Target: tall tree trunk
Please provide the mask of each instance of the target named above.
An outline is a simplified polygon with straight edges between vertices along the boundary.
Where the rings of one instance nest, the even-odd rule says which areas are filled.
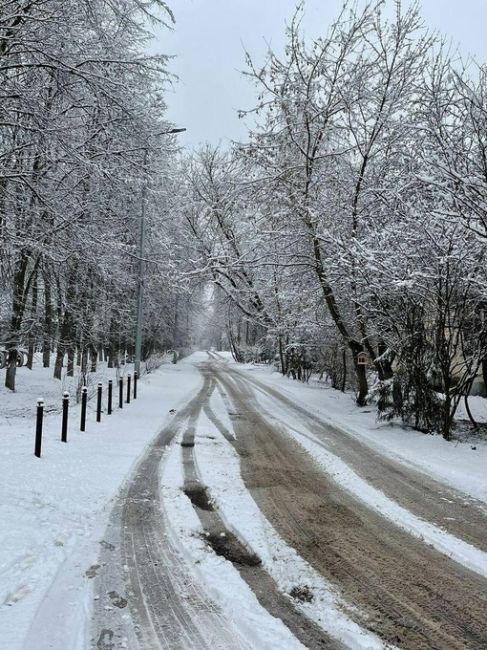
[[[73,377],[74,375],[74,363],[75,351],[73,345],[68,346],[67,355],[67,376],[69,377]]]
[[[357,395],[356,402],[358,406],[365,406],[367,402],[366,399],[368,392],[368,384],[366,370],[366,366],[358,363],[358,353],[354,353],[354,364],[355,372],[357,380]]]
[[[73,269],[69,274],[66,291],[66,303],[61,321],[54,371],[54,378],[61,380],[63,363],[65,354],[72,350],[74,345],[73,336],[74,327],[73,322],[72,312],[75,294],[75,270]],[[61,296],[58,297],[61,301]]]
[[[342,364],[343,372],[342,379],[341,392],[345,393],[347,380],[347,354],[345,346],[342,350]]]
[[[281,372],[284,377],[285,375],[286,377],[288,368],[287,367],[286,357],[285,357],[283,348],[282,337],[283,336],[279,335],[278,340],[279,353],[281,366]]]
[[[363,352],[363,346],[359,341],[355,340],[345,323],[341,313],[333,290],[327,279],[322,257],[322,253],[319,239],[315,231],[315,227],[309,218],[305,217],[304,222],[310,232],[313,252],[315,271],[322,291],[323,297],[329,313],[335,324],[344,342],[349,348],[352,354],[354,368],[358,386],[358,390],[356,402],[358,406],[365,406],[368,392],[368,384],[365,366],[358,364],[357,359],[359,353]]]
[[[7,343],[8,359],[5,383],[5,387],[15,392],[15,386],[17,363],[18,348],[20,343],[20,334],[25,306],[25,300],[26,286],[25,288],[26,277],[30,256],[28,250],[22,249],[16,263],[13,281],[13,289],[12,306],[9,331]]]
[[[174,321],[173,328],[172,343],[173,347],[177,347],[179,343],[178,331],[179,325],[179,297],[176,293],[174,312]]]
[[[59,341],[56,352],[56,356],[53,375],[55,379],[61,380],[62,376],[62,372],[65,350],[64,345]]]
[[[451,437],[452,421],[452,409],[451,388],[449,378],[443,374],[443,388],[444,394],[443,411],[442,434],[444,439],[451,442],[452,435]]]
[[[38,294],[38,289],[37,272],[35,278],[33,282],[32,292],[31,313],[32,322],[31,326],[31,330],[29,334],[29,340],[27,362],[27,367],[32,371],[33,364],[35,345],[35,331],[34,331],[37,327],[37,316]]]
[[[482,360],[481,369],[482,367],[482,375],[484,386],[484,390],[487,391],[487,358],[486,358]]]
[[[44,368],[50,368],[50,357],[52,341],[52,328],[53,310],[51,292],[51,285],[46,272],[43,273],[44,286],[44,299],[45,303],[44,320],[44,331],[42,352],[43,364]]]
[[[98,356],[96,347],[91,345],[90,350],[90,372],[95,373],[97,369],[97,360]]]

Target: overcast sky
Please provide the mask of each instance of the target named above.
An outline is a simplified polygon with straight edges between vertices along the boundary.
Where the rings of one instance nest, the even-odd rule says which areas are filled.
[[[254,88],[238,71],[244,69],[244,49],[248,50],[256,62],[263,62],[268,43],[275,49],[282,48],[284,26],[293,14],[297,0],[167,0],[177,18],[174,32],[170,33],[166,30],[156,30],[151,50],[176,55],[170,69],[181,79],[168,96],[168,119],[187,128],[187,133],[180,135],[181,144],[195,146],[206,141],[216,144],[245,138],[245,126],[237,116],[236,110],[252,107],[255,94]],[[444,34],[466,54],[471,54],[482,61],[487,60],[487,0],[422,0],[423,14],[426,24]],[[304,24],[305,32],[311,37],[324,33],[342,5],[342,0],[307,0]]]

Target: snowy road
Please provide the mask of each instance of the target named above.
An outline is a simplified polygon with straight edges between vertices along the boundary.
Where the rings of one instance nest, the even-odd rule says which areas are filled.
[[[487,581],[483,566],[486,547],[487,517],[484,506],[409,468],[387,458],[320,419],[285,396],[212,355],[197,365],[204,378],[203,387],[160,433],[139,464],[114,509],[98,563],[93,569],[96,597],[92,628],[92,647],[104,650],[119,648],[335,648],[339,647],[487,648]],[[245,634],[244,613],[231,615],[231,600],[236,592],[230,585],[221,598],[205,581],[204,559],[215,552],[229,560],[214,571],[231,570],[256,596],[251,615],[261,617],[262,631]],[[314,593],[290,596],[276,567],[280,548],[289,549],[286,561],[305,567],[317,588],[336,594],[321,617]],[[346,483],[342,466],[330,474],[318,463],[320,451],[338,458],[355,481]],[[255,526],[277,540],[269,557],[264,559]],[[353,491],[363,485],[382,498],[375,504]],[[192,514],[183,508],[191,508],[202,533],[182,531]],[[265,640],[266,616],[271,630],[281,635],[274,643]],[[161,493],[178,485],[173,501],[161,498]],[[203,543],[204,555],[192,556],[198,543]],[[281,621],[272,629],[271,616]]]
[[[109,650],[120,647],[133,647],[136,636],[141,648],[190,648],[196,650],[207,648],[231,649],[248,647],[229,631],[219,611],[205,596],[202,590],[186,572],[181,554],[169,541],[166,529],[167,523],[161,508],[159,493],[159,475],[161,460],[166,448],[188,420],[193,420],[201,408],[207,388],[206,384],[193,400],[175,416],[173,421],[161,431],[140,463],[115,509],[106,539],[105,551],[98,567],[95,584],[104,595],[95,609],[95,633],[93,647]],[[115,586],[125,581],[126,598],[114,606],[121,611],[130,603],[131,625],[126,625],[126,617],[113,615]]]

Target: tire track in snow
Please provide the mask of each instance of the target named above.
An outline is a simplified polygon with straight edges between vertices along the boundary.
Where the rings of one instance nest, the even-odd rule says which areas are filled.
[[[311,436],[300,428],[292,427],[289,422],[273,415],[272,419],[279,421],[286,427],[291,427],[298,433],[308,438],[339,457],[362,478],[417,516],[438,526],[454,536],[487,553],[487,509],[485,505],[466,495],[460,494],[416,469],[384,456],[380,452],[358,440],[357,438],[336,426],[327,422],[295,403],[275,389],[264,384],[253,377],[248,377],[240,372],[225,366],[229,374],[236,373],[239,378],[249,383],[261,393],[278,401],[299,418],[299,422],[314,435]]]
[[[97,586],[102,594],[95,610],[92,647],[103,650],[111,648],[134,648],[126,642],[136,636],[140,650],[149,650],[162,648],[188,650],[228,650],[239,647],[226,628],[225,620],[218,608],[205,596],[200,585],[194,583],[180,554],[170,543],[166,531],[168,523],[161,508],[159,489],[159,472],[165,449],[187,420],[197,417],[211,382],[205,382],[198,395],[177,414],[170,424],[162,430],[137,466],[115,510],[114,523],[119,532],[121,566],[117,567],[109,560],[98,568],[100,575]],[[118,574],[116,585],[123,584],[125,589],[121,595],[128,603],[135,632],[126,629],[132,627],[113,606],[113,582],[110,573]]]
[[[234,421],[244,480],[258,504],[283,537],[314,567],[339,585],[346,599],[369,613],[369,619],[360,622],[390,642],[405,648],[484,648],[487,644],[487,628],[484,612],[487,607],[487,582],[456,565],[401,531],[356,500],[327,478],[302,448],[262,418],[249,386],[239,373],[231,372],[231,381],[220,364],[212,364],[217,377],[230,397],[239,416]]]
[[[271,576],[260,565],[260,560],[241,543],[226,527],[217,510],[214,509],[208,498],[206,487],[202,485],[195,464],[194,454],[195,438],[195,422],[191,421],[185,431],[182,442],[185,483],[185,491],[191,500],[194,508],[208,537],[208,542],[217,553],[227,558],[234,566],[255,594],[260,604],[273,616],[281,619],[298,640],[307,648],[333,650],[339,650],[344,647],[337,641],[328,636],[324,631],[294,608],[290,600],[281,593]],[[223,434],[227,441],[235,441],[225,426],[219,422]],[[209,402],[210,392],[204,408],[205,413],[212,414]]]

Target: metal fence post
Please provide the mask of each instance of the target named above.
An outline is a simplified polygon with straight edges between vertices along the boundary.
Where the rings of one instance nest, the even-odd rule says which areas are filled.
[[[99,422],[101,421],[102,398],[102,382],[98,383],[97,392],[97,404],[96,421]]]
[[[86,420],[87,397],[87,387],[83,385],[82,389],[81,410],[81,414],[80,431],[85,432]]]
[[[127,378],[127,384],[126,401],[128,405],[130,403],[131,391],[131,377],[130,373],[128,373]]]
[[[119,408],[123,408],[123,379],[122,376],[119,380]]]
[[[37,409],[36,426],[35,449],[35,456],[39,458],[41,457],[42,436],[43,422],[44,401],[42,397],[37,400]]]
[[[136,399],[137,399],[137,387],[138,377],[138,373],[136,370],[134,373],[133,398]]]
[[[112,405],[113,385],[113,381],[109,379],[108,384],[108,398],[107,411],[107,415],[111,415],[112,413]]]
[[[69,393],[64,391],[63,395],[62,410],[62,423],[61,442],[67,442],[67,434],[68,420],[69,398]]]

